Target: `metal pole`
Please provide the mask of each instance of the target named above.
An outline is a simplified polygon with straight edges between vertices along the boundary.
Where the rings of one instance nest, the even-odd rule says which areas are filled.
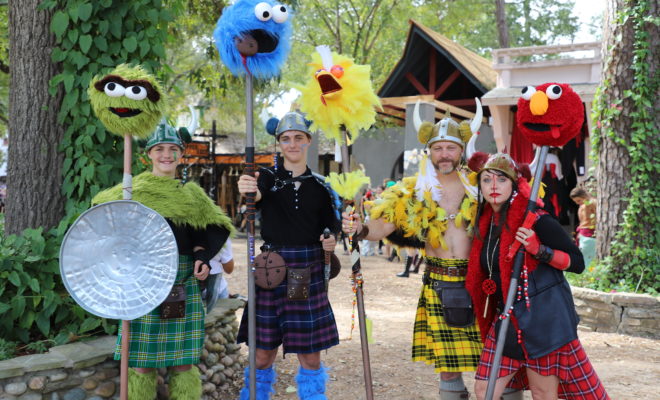
[[[249,358],[249,396],[250,400],[256,400],[256,334],[255,279],[254,275],[255,271],[254,259],[255,249],[255,215],[256,211],[255,202],[256,193],[247,193],[246,198],[247,228],[248,238],[248,271],[248,336]],[[246,173],[251,176],[255,175],[253,111],[253,84],[251,72],[247,71],[246,78],[245,92],[246,98]]]
[[[366,395],[366,400],[373,400],[373,391],[368,342],[366,323],[366,315],[364,301],[363,289],[361,285],[357,284],[356,296],[357,300],[358,316],[363,365],[364,376]],[[357,245],[357,235],[353,237],[353,243],[351,243],[352,253],[351,260],[353,264],[352,269],[353,279],[361,272],[359,249]],[[344,131],[344,143],[341,147],[342,157],[342,172],[346,173],[350,172],[350,164],[348,147],[347,143],[348,137]]]
[[[486,400],[492,400],[500,368],[504,345],[506,338],[506,334],[510,320],[510,317],[502,320],[497,336],[496,349],[494,359],[488,381],[486,396]],[[512,307],[516,294],[518,283],[518,279],[524,259],[525,248],[521,246],[515,255],[513,271],[511,277],[510,284],[507,293],[507,300],[503,312],[505,313]],[[549,146],[542,146],[539,159],[534,176],[534,180],[529,201],[527,208],[527,213],[532,212],[536,209],[536,201],[537,199]],[[508,249],[502,249],[499,251],[505,251]]]
[[[130,321],[126,320],[122,320],[122,327],[121,351],[120,370],[120,400],[128,400],[128,372],[129,350],[130,328]],[[132,177],[131,173],[132,161],[132,139],[131,135],[126,135],[124,138],[123,181],[122,186],[123,200],[132,200]]]
[[[213,195],[213,199],[216,204],[218,204],[218,190],[217,173],[216,169],[217,169],[215,154],[215,143],[217,131],[216,130],[216,122],[214,119],[212,123],[211,142],[211,154],[210,154],[212,161],[212,181],[214,186]]]

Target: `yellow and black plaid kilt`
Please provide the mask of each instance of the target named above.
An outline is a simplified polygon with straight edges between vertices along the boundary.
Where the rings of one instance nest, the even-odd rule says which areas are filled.
[[[437,294],[429,284],[425,283],[419,299],[414,328],[412,355],[413,361],[422,361],[435,367],[435,372],[453,372],[474,371],[478,365],[482,348],[481,338],[477,324],[464,328],[449,327],[444,320],[441,302]],[[443,259],[432,257],[427,257],[427,263],[436,266],[467,268],[467,260]],[[430,273],[430,279],[456,282],[465,280],[465,277],[453,277]]]

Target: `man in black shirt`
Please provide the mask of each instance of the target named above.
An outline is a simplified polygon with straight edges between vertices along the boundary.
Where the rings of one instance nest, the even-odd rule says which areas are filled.
[[[281,344],[285,353],[296,353],[301,364],[296,379],[300,399],[325,400],[325,386],[328,376],[320,358],[320,352],[339,343],[335,319],[327,296],[324,268],[323,251],[334,251],[336,241],[334,234],[325,239],[323,233],[325,227],[336,233],[340,228],[339,216],[331,189],[324,184],[323,178],[313,174],[307,165],[307,153],[312,137],[301,113],[291,112],[286,114],[278,124],[276,133],[284,161],[275,167],[259,169],[255,177],[242,175],[238,182],[239,192],[243,195],[256,192],[256,204],[262,215],[261,235],[265,243],[261,250],[275,252],[283,258],[287,266],[287,277],[278,285],[270,289],[256,287],[256,386],[258,399],[269,399],[275,382],[275,373],[272,366]],[[237,342],[248,342],[247,313],[244,313]],[[245,372],[245,385],[241,393],[240,400],[249,398],[249,366]]]

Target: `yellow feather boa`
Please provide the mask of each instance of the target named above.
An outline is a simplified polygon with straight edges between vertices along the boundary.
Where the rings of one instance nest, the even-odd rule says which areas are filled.
[[[405,178],[385,191],[372,207],[370,215],[372,219],[382,219],[389,223],[393,223],[402,233],[404,237],[417,239],[429,244],[434,248],[448,249],[444,238],[444,233],[451,222],[445,209],[441,208],[432,198],[430,192],[424,192],[423,201],[419,201],[415,195],[415,185],[417,180],[417,176]],[[463,199],[458,213],[453,221],[456,227],[465,226],[470,233],[474,225],[477,208],[477,203],[475,199],[468,195]]]

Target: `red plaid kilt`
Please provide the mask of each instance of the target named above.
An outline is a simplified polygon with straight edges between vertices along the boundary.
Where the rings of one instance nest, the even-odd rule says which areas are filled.
[[[507,387],[522,389],[529,389],[528,379],[524,368],[530,368],[539,374],[545,376],[557,376],[559,380],[558,394],[560,399],[575,400],[606,400],[610,399],[591,364],[579,340],[575,339],[547,355],[536,359],[516,360],[503,355],[498,379],[516,373]],[[493,324],[488,334],[475,376],[476,380],[488,380],[495,355],[495,325]]]

